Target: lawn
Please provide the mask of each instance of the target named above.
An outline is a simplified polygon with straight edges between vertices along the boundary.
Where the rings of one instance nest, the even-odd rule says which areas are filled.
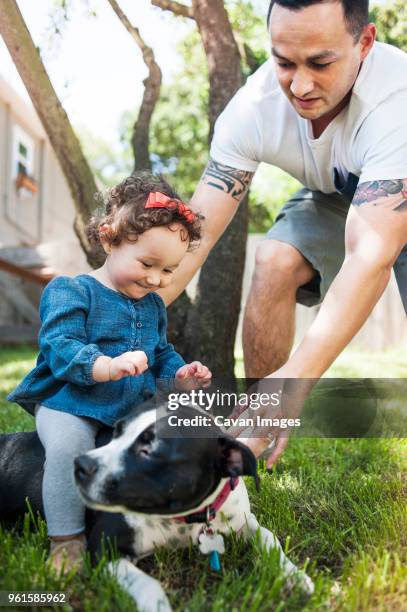
[[[407,445],[405,440],[383,439],[297,439],[292,441],[273,473],[269,474],[260,466],[262,481],[259,494],[248,481],[254,511],[261,523],[276,533],[292,560],[306,569],[316,582],[316,592],[310,600],[303,601],[299,592],[287,593],[279,575],[275,557],[259,553],[255,544],[245,544],[233,539],[228,541],[220,573],[210,572],[205,558],[194,548],[178,552],[163,550],[139,564],[163,583],[175,610],[207,611],[254,610],[305,610],[382,611],[407,609],[407,545],[406,482]],[[72,575],[60,581],[49,575],[44,566],[48,546],[45,523],[27,514],[24,525],[13,531],[0,528],[0,590],[68,590],[72,610],[132,610],[132,603],[107,574],[104,561],[95,569],[86,566],[84,576]],[[0,430],[4,432],[33,429],[33,419],[19,408],[6,402],[5,396],[32,366],[35,354],[31,348],[2,350],[0,354]],[[402,351],[382,355],[348,354],[346,361],[337,362],[328,374],[332,376],[407,376],[407,354]]]

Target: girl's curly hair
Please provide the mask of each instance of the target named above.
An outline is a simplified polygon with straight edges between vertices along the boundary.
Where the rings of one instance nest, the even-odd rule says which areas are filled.
[[[182,224],[181,239],[187,241],[191,244],[200,240],[201,236],[201,222],[204,217],[198,213],[194,213],[192,220],[187,219],[177,207],[159,208],[144,208],[150,192],[160,192],[175,200],[181,200],[176,192],[161,175],[153,175],[147,171],[139,171],[134,173],[117,185],[108,191],[104,199],[104,207],[98,211],[90,220],[86,228],[86,232],[91,245],[96,248],[101,247],[101,226],[108,225],[108,231],[103,232],[103,238],[108,244],[117,246],[125,239],[133,242],[137,241],[138,236],[151,228],[161,226],[170,226],[175,223]]]

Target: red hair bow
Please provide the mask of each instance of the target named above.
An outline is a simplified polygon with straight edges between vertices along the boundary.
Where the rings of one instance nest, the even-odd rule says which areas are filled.
[[[147,201],[145,205],[145,209],[152,208],[165,208],[176,209],[178,213],[185,218],[187,222],[193,222],[195,219],[195,215],[182,201],[177,199],[173,199],[160,192],[150,192]]]

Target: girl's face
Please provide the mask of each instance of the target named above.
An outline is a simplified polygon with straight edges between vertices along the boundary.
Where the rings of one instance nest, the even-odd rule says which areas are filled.
[[[108,256],[104,265],[105,279],[113,289],[131,298],[139,299],[151,292],[167,286],[171,283],[174,272],[185,255],[189,245],[188,240],[182,240],[186,231],[181,224],[175,223],[170,226],[154,227],[139,236],[136,242],[123,241],[117,246],[102,243],[104,249]]]

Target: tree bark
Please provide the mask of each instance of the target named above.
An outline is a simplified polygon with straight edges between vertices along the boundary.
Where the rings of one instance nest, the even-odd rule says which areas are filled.
[[[240,308],[242,283],[248,226],[248,205],[246,197],[241,204],[237,214],[220,241],[212,251],[201,271],[196,298],[193,305],[184,294],[170,309],[170,332],[177,330],[176,336],[171,336],[177,347],[187,360],[198,359],[209,365],[215,376],[232,378],[234,374],[234,346]],[[242,83],[240,56],[229,19],[222,0],[192,0],[193,12],[202,40],[208,63],[210,88],[209,101],[209,144],[212,138],[215,121],[226,105]]]
[[[194,19],[193,9],[188,6],[173,0],[151,0],[152,4],[163,9],[164,10],[168,10],[172,12],[176,15]]]
[[[85,233],[84,228],[96,204],[94,195],[98,190],[92,173],[82,151],[81,147],[68,118],[54,90],[40,57],[38,49],[34,45],[19,8],[14,0],[1,0],[0,5],[0,32],[34,105],[60,164],[68,185],[76,210],[76,217],[74,226],[77,236],[90,264],[95,265],[99,264],[98,256],[92,251]]]
[[[209,143],[212,139],[214,124],[218,116],[242,83],[242,79],[240,63],[240,56],[238,48],[227,13],[222,0],[192,0],[193,13],[199,30],[206,55],[208,64],[210,88],[209,99],[209,120],[210,126]]]
[[[151,119],[156,104],[159,98],[162,78],[162,74],[160,68],[156,62],[153,50],[146,44],[141,35],[139,29],[132,25],[129,19],[121,9],[116,0],[108,0],[112,8],[120,20],[140,49],[149,72],[148,77],[143,81],[144,87],[143,97],[138,116],[133,127],[132,140],[132,145],[134,157],[134,170],[140,170],[147,169],[151,170],[151,162],[149,154],[149,134]]]

